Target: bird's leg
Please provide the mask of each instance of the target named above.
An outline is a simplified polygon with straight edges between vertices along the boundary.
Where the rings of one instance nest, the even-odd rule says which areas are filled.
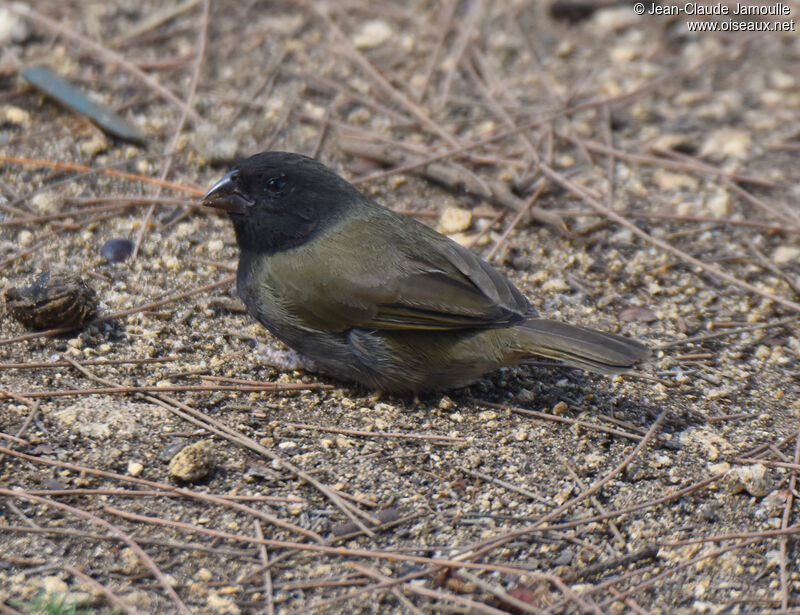
[[[318,368],[315,362],[307,357],[293,350],[279,350],[264,344],[260,344],[258,348],[258,353],[267,364],[279,370],[284,371],[301,370],[309,372],[317,372]]]

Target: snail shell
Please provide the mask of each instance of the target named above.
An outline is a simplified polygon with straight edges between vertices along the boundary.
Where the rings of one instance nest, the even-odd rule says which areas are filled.
[[[46,271],[38,276],[31,286],[12,288],[3,293],[10,314],[27,329],[44,330],[58,328],[77,328],[97,315],[97,302],[95,292],[77,275],[69,273],[53,273]]]

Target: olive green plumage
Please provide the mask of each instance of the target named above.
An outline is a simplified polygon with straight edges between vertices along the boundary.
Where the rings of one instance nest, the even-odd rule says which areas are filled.
[[[284,343],[315,361],[323,372],[382,391],[415,391],[465,386],[490,370],[521,363],[537,355],[561,360],[571,365],[604,373],[621,372],[648,358],[648,349],[636,340],[563,323],[539,319],[526,299],[512,283],[477,256],[423,224],[397,214],[375,203],[318,161],[294,153],[264,152],[241,162],[206,194],[203,203],[229,212],[241,251],[238,273],[238,290],[250,313]]]

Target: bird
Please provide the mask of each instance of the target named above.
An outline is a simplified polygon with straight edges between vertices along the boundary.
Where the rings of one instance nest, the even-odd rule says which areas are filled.
[[[415,393],[465,387],[491,371],[543,357],[559,360],[574,367],[605,374],[621,373],[649,359],[649,348],[635,339],[540,317],[517,287],[480,257],[421,222],[399,214],[375,202],[320,161],[292,152],[266,151],[241,160],[204,194],[202,204],[228,213],[240,252],[237,273],[237,290],[249,313],[278,339],[307,359],[322,373],[385,393]]]

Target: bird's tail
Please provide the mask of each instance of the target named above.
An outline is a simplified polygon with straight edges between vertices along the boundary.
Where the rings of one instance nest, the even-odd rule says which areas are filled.
[[[520,334],[517,343],[518,350],[525,354],[542,356],[563,361],[572,366],[605,374],[614,374],[626,371],[630,368],[649,359],[650,351],[646,346],[635,340],[617,335],[555,321],[540,319],[529,319],[516,327]]]

